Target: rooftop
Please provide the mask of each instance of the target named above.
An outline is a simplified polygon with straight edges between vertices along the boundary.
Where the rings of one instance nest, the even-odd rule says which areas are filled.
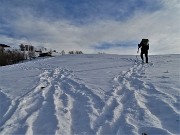
[[[1,47],[11,47],[9,46],[4,44],[0,44]]]

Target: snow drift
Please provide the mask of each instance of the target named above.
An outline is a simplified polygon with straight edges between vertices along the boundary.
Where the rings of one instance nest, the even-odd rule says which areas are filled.
[[[179,126],[180,124],[180,109],[179,94],[180,90],[179,77],[180,70],[179,65],[179,55],[150,56],[150,64],[143,64],[134,56],[102,55],[68,55],[36,60],[19,64],[0,67],[0,134],[4,135],[11,134],[27,134],[25,135],[36,134],[61,135],[68,134],[98,134],[138,135],[144,133],[151,135],[180,134]]]

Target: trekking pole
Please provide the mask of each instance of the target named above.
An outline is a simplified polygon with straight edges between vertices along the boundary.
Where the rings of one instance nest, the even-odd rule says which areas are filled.
[[[137,55],[136,53],[136,58],[135,62],[138,63],[138,60]]]
[[[139,47],[136,55],[136,61],[138,64],[138,59],[137,55],[139,52]]]

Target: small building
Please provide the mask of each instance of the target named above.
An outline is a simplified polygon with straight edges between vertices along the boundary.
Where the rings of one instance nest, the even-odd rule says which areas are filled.
[[[4,50],[4,48],[9,47],[11,46],[9,46],[4,44],[0,44],[0,52],[3,52]]]
[[[37,46],[35,52],[38,53],[39,53],[39,57],[52,56],[52,50],[50,48],[50,50],[42,46],[38,46],[38,48]]]

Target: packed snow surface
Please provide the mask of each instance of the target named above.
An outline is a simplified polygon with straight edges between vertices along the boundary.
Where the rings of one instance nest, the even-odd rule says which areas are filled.
[[[99,54],[100,55],[67,55],[41,59],[8,66],[0,67],[0,135],[7,135],[23,134],[28,135],[35,134],[42,135],[54,135],[85,134],[90,135],[94,134],[140,135],[145,132],[148,135],[169,135],[180,134],[180,60],[180,55],[172,55],[150,56],[150,62],[147,64],[142,64],[138,56],[127,56]]]

